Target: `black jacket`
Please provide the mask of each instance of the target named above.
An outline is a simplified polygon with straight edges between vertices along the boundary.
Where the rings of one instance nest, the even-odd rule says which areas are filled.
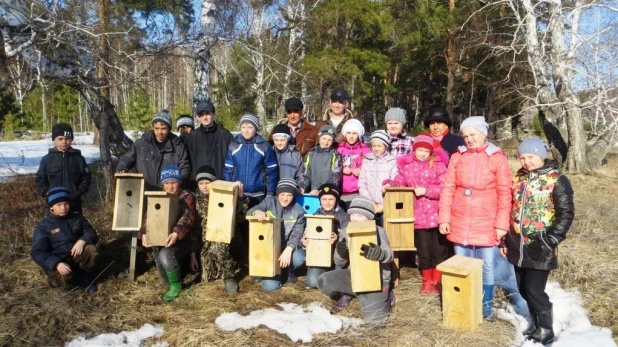
[[[463,137],[460,136],[449,132],[447,135],[445,135],[440,143],[442,148],[449,154],[449,157],[453,155],[458,150],[456,149],[460,146],[465,146],[465,141],[464,143]]]
[[[130,149],[120,158],[117,166],[116,171],[129,171],[135,168],[137,172],[144,175],[147,190],[157,189],[156,187],[162,188],[160,181],[160,172],[162,168],[168,165],[175,165],[180,168],[183,181],[188,179],[191,170],[188,155],[185,146],[179,138],[174,133],[169,133],[168,138],[160,150],[153,132],[154,131],[147,131],[141,138],[134,142]]]
[[[35,179],[37,190],[40,195],[45,196],[50,188],[61,186],[70,190],[74,199],[77,199],[88,191],[91,181],[91,173],[84,158],[79,150],[70,147],[67,152],[58,151],[55,147],[48,150],[50,151],[42,158]]]
[[[192,169],[190,174],[190,178],[188,187],[192,188],[196,187],[195,178],[197,171],[201,166],[206,165],[213,167],[218,178],[223,179],[223,171],[229,144],[233,141],[233,137],[231,133],[220,125],[214,123],[209,127],[200,126],[193,131],[185,138],[185,142],[190,159]]]

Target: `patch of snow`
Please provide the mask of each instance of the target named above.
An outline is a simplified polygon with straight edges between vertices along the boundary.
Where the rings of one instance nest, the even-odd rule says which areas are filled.
[[[314,334],[327,333],[334,334],[343,328],[352,327],[356,327],[362,324],[362,319],[334,316],[319,303],[311,303],[305,308],[296,304],[290,303],[277,304],[284,310],[280,310],[273,308],[269,308],[252,312],[246,316],[242,316],[236,312],[228,313],[224,313],[215,320],[215,324],[221,329],[227,331],[232,331],[240,329],[248,330],[263,325],[282,334],[287,335],[293,342],[311,342]]]
[[[80,336],[65,344],[65,347],[103,346],[114,346],[141,347],[143,340],[151,338],[159,338],[164,333],[164,328],[160,326],[154,326],[150,324],[146,324],[136,331],[125,331],[115,334],[102,334],[90,339]],[[164,342],[160,342],[152,346],[165,347],[169,345]]]

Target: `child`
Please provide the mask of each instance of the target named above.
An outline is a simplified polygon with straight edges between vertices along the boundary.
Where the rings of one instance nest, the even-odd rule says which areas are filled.
[[[301,170],[299,181],[300,190],[301,194],[308,192],[312,195],[317,195],[319,187],[326,183],[330,183],[338,187],[340,186],[341,178],[341,156],[332,148],[335,138],[335,128],[331,125],[326,124],[321,127],[318,136],[318,145],[308,152],[304,160]]]
[[[206,165],[199,168],[195,179],[198,184],[198,188],[196,192],[196,210],[199,223],[195,223],[199,226],[199,231],[196,238],[192,243],[193,249],[191,255],[191,266],[194,271],[197,270],[197,252],[200,252],[202,269],[202,281],[208,281],[220,278],[224,280],[225,291],[231,294],[238,292],[238,285],[234,278],[235,273],[238,267],[237,262],[230,256],[230,244],[210,241],[206,241],[206,229],[208,214],[209,192],[209,186],[213,181],[217,180],[215,170],[210,166]],[[247,211],[248,201],[244,198],[241,187],[236,207],[236,226],[245,221],[245,216]],[[232,239],[231,244],[238,242],[238,235],[234,235]]]
[[[331,184],[324,184],[318,188],[318,196],[320,200],[320,208],[314,215],[330,216],[334,216],[334,230],[331,234],[330,242],[333,244],[337,241],[338,236],[341,232],[341,230],[346,228],[349,221],[349,216],[339,205],[340,193],[337,187]],[[317,278],[322,274],[329,270],[331,268],[308,267],[307,272],[306,285],[310,288],[317,288]],[[303,248],[305,248],[309,245],[309,240],[305,234],[301,240]]]
[[[241,133],[235,136],[233,141],[229,145],[224,171],[224,179],[228,181],[236,181],[241,183],[243,188],[244,193],[250,200],[250,206],[254,206],[265,198],[265,196],[272,196],[276,189],[279,178],[279,174],[277,160],[276,156],[272,148],[264,138],[257,134],[260,129],[259,119],[255,115],[249,114],[245,114],[240,121],[240,127]]]
[[[407,154],[411,151],[414,138],[406,134],[404,130],[404,127],[406,123],[406,111],[400,108],[390,108],[385,115],[385,126],[391,138],[390,143],[390,152],[395,158]]]
[[[282,251],[278,260],[281,268],[289,268],[287,281],[290,285],[296,283],[296,275],[294,271],[303,265],[305,261],[304,252],[298,251],[301,239],[305,229],[306,221],[304,216],[305,212],[294,200],[294,196],[298,189],[295,181],[291,179],[283,179],[278,182],[276,193],[276,197],[268,197],[259,204],[248,211],[247,216],[256,216],[260,221],[269,217],[283,219],[282,238]],[[278,275],[272,278],[267,278],[262,280],[261,284],[264,290],[269,291],[274,291],[281,287],[284,280],[283,275]]]
[[[516,276],[520,292],[527,302],[533,323],[524,332],[525,336],[544,345],[554,341],[552,306],[545,289],[550,270],[557,269],[557,246],[565,239],[574,217],[573,189],[567,177],[563,175],[556,162],[549,160],[544,143],[539,138],[530,138],[523,141],[518,148],[519,159],[522,167],[513,179],[513,202],[511,214],[511,227],[505,238],[505,244],[501,245],[501,251],[515,267]]]
[[[295,146],[290,144],[291,137],[290,132],[290,128],[285,124],[278,124],[273,128],[272,135],[274,146],[273,145],[275,151],[279,167],[279,179],[288,178],[296,181],[299,177],[302,161],[301,155],[295,148]]]
[[[438,231],[438,222],[439,202],[441,187],[447,169],[448,155],[442,150],[434,150],[433,139],[426,135],[418,135],[413,145],[413,152],[397,159],[398,173],[394,180],[388,180],[384,182],[384,187],[395,186],[414,188],[415,199],[414,204],[414,236],[418,254],[419,267],[422,275],[422,286],[419,294],[426,295],[440,295],[438,287],[441,280],[441,272],[437,270],[436,266],[448,258],[448,250],[445,236]]]
[[[348,194],[357,193],[359,190],[358,176],[359,177],[364,156],[372,151],[361,141],[364,134],[364,128],[359,120],[355,119],[350,119],[343,125],[342,132],[346,140],[338,145],[337,152],[341,155],[343,168],[342,189],[343,194]]]
[[[50,187],[63,187],[69,190],[72,196],[71,205],[71,213],[82,214],[81,200],[81,196],[87,193],[91,180],[91,173],[84,158],[79,150],[74,149],[71,145],[74,137],[72,128],[68,124],[60,123],[53,126],[52,131],[52,139],[54,146],[41,160],[39,168],[36,174],[35,182],[39,193],[44,197],[47,195]]]
[[[194,130],[195,122],[194,124],[194,119],[192,116],[188,115],[180,115],[180,116],[177,120],[176,126],[179,133],[179,137],[184,144],[184,139]]]
[[[98,240],[98,235],[87,220],[80,214],[70,214],[71,191],[63,187],[54,187],[48,191],[47,202],[50,210],[34,230],[31,252],[31,258],[47,273],[47,280],[50,287],[63,287],[69,282],[73,282],[91,294],[97,291],[96,285],[89,280],[97,255],[95,244]]]
[[[389,134],[383,130],[377,130],[371,134],[371,147],[372,153],[366,155],[362,165],[361,172],[359,179],[359,191],[360,195],[368,197],[373,201],[375,217],[377,225],[383,226],[383,198],[384,190],[381,185],[385,180],[394,178],[397,173],[396,158],[389,153],[390,139]]]
[[[342,267],[342,269],[326,272],[319,277],[317,283],[319,289],[326,295],[334,299],[338,300],[336,305],[337,309],[345,309],[354,295],[359,299],[363,319],[377,326],[384,326],[391,307],[394,303],[394,295],[390,289],[391,266],[394,256],[383,227],[377,226],[378,244],[361,245],[361,254],[368,259],[381,262],[382,290],[376,292],[354,293],[352,289],[350,269],[345,269],[349,264],[349,252],[358,252],[358,250],[348,250],[346,229],[342,229],[335,247],[334,260],[335,264]],[[373,202],[367,197],[360,196],[352,200],[348,213],[350,217],[350,222],[360,222],[374,219]]]
[[[166,240],[166,246],[162,247],[153,247],[148,242],[145,231],[147,218],[147,213],[144,213],[142,227],[138,233],[138,238],[142,240],[142,245],[147,248],[151,248],[161,282],[165,285],[169,285],[168,291],[163,295],[162,300],[168,302],[173,301],[180,293],[183,279],[181,266],[183,258],[188,255],[190,248],[189,237],[185,237],[192,227],[195,220],[195,196],[187,190],[181,190],[182,179],[181,176],[181,170],[178,166],[172,165],[168,165],[161,170],[160,181],[162,183],[164,191],[170,194],[178,195],[179,199],[179,206],[178,219]]]

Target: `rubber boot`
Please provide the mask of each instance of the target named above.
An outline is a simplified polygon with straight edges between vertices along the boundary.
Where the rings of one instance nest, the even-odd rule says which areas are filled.
[[[96,285],[90,281],[90,277],[92,272],[91,270],[82,269],[78,269],[76,270],[75,279],[75,284],[80,287],[85,289],[85,291],[89,293],[93,293],[97,292],[98,289]]]
[[[434,268],[430,269],[421,270],[422,280],[422,286],[419,293],[422,295],[432,295],[433,293],[433,276]]]
[[[527,329],[526,329],[522,332],[525,337],[529,337],[537,328],[537,314],[532,311],[530,311],[531,320],[529,325]]]
[[[495,316],[494,316],[492,311],[494,292],[494,285],[487,285],[483,284],[483,298],[482,302],[483,318],[484,320],[492,322],[495,320]]]
[[[349,295],[343,294],[342,294],[340,298],[337,300],[336,304],[336,308],[339,310],[345,310],[349,305],[353,297]]]
[[[229,278],[224,280],[224,284],[226,292],[232,294],[237,292],[238,290],[238,285],[234,278]]]
[[[169,288],[167,292],[163,295],[162,300],[167,302],[171,302],[178,296],[180,292],[182,287],[182,282],[181,269],[179,266],[177,269],[170,271],[166,271],[167,276],[169,283]]]
[[[544,345],[551,343],[554,341],[553,323],[552,310],[541,311],[537,313],[537,329],[528,337],[535,341]]]
[[[432,293],[439,296],[440,294],[441,282],[442,272],[434,268],[433,270],[432,279],[433,284]]]

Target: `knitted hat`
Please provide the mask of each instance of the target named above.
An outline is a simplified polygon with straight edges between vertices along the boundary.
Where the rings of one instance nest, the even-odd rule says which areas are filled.
[[[375,218],[373,202],[368,198],[364,196],[358,196],[351,201],[350,206],[347,211],[349,215],[354,214],[359,214],[364,216],[371,220]]]
[[[172,129],[172,120],[168,110],[164,109],[155,114],[152,120],[151,125],[155,123],[156,122],[161,122],[165,124],[170,128],[168,129]]]
[[[288,178],[282,178],[284,179],[280,179],[277,185],[276,191],[276,195],[286,192],[294,195],[298,192],[298,187],[295,181],[295,180]]]
[[[333,139],[334,141],[336,136],[336,128],[329,124],[325,124],[319,129],[318,136],[318,140],[321,136],[326,135],[331,136]]]
[[[400,122],[400,123],[405,125],[406,123],[406,112],[404,109],[400,108],[391,108],[386,112],[385,117],[385,123],[389,121],[395,121]]]
[[[340,87],[334,89],[331,94],[330,99],[334,99],[347,101],[349,100],[349,96],[347,91],[344,89]]]
[[[57,203],[59,202],[66,201],[70,201],[72,198],[70,190],[66,188],[59,186],[60,187],[55,187],[49,190],[47,194],[47,202],[49,207],[51,207]]]
[[[303,110],[304,106],[302,102],[299,98],[295,97],[291,97],[285,101],[284,106],[285,110]]]
[[[272,133],[272,137],[273,139],[282,138],[290,139],[291,138],[289,126],[285,124],[278,124],[274,127],[273,128]]]
[[[345,135],[349,132],[356,132],[359,136],[360,140],[364,136],[365,130],[362,124],[359,120],[355,119],[350,119],[344,123],[341,133]]]
[[[183,126],[188,126],[194,129],[194,126],[195,124],[193,119],[194,118],[188,115],[182,115],[177,119],[176,128],[178,129]]]
[[[256,130],[256,132],[259,132],[260,128],[260,122],[258,117],[252,114],[246,114],[241,117],[240,121],[240,125],[245,124],[243,123],[248,123],[254,126]]]
[[[318,189],[318,197],[320,198],[325,195],[331,195],[335,197],[337,201],[338,202],[340,198],[341,194],[339,190],[336,185],[329,183],[328,183],[321,185]]]
[[[473,128],[481,133],[485,136],[487,136],[488,132],[488,128],[489,126],[486,122],[484,117],[482,116],[471,116],[473,117],[466,118],[461,124],[460,129],[462,130],[467,127]]]
[[[209,101],[211,100],[204,100],[202,101],[201,101],[197,104],[195,113],[198,114],[201,112],[208,112],[215,113],[215,106]]]
[[[443,107],[437,106],[429,109],[429,114],[424,120],[424,124],[427,128],[433,122],[440,122],[444,123],[449,127],[453,126],[452,125],[447,109]]]
[[[161,170],[160,179],[160,180],[162,184],[170,180],[178,182],[178,183],[182,183],[182,181],[181,172],[179,167],[175,165],[167,165]]]
[[[215,172],[214,168],[208,165],[204,165],[200,167],[199,167],[197,171],[195,180],[198,182],[203,179],[206,179],[212,182],[216,180],[217,180],[216,172]]]
[[[434,151],[433,140],[430,136],[424,135],[417,135],[415,138],[413,145],[413,151],[414,151],[418,148],[424,148],[432,152]]]
[[[52,128],[52,142],[56,137],[61,136],[67,137],[73,140],[74,136],[73,131],[70,125],[65,123],[57,123],[59,124],[55,124]]]
[[[378,131],[374,131],[371,135],[371,141],[377,140],[380,141],[388,148],[390,147],[390,142],[391,138],[387,131],[383,130],[376,130]]]
[[[518,155],[527,154],[532,154],[538,156],[543,159],[547,159],[547,151],[546,146],[540,139],[536,137],[532,137],[522,141],[518,148]]]

